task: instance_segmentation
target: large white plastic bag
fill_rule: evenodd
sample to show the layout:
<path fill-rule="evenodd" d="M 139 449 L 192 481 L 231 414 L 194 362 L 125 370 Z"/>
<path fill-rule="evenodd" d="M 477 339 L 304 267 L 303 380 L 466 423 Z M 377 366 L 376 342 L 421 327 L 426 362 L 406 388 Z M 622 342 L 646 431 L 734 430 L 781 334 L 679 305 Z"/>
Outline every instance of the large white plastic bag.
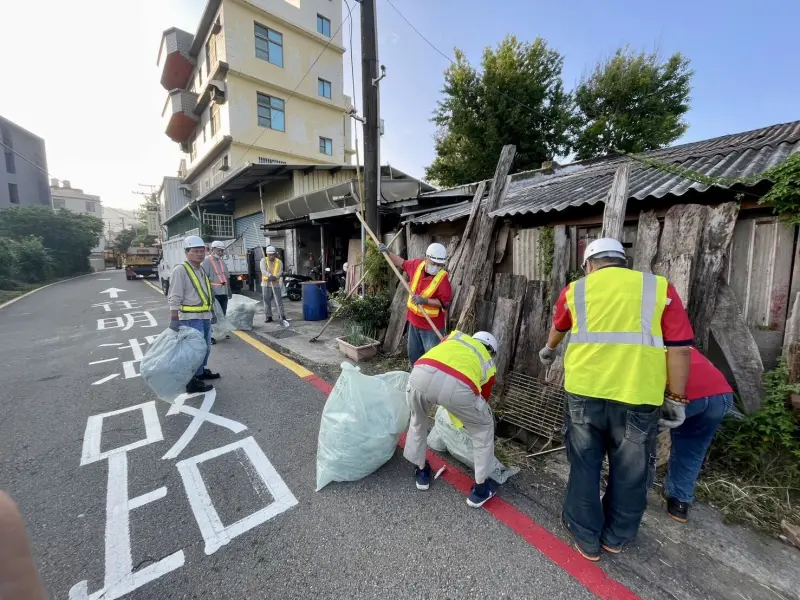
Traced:
<path fill-rule="evenodd" d="M 446 451 L 462 462 L 474 468 L 474 455 L 472 439 L 464 428 L 457 428 L 453 423 L 447 410 L 440 405 L 435 413 L 434 425 L 427 438 L 427 443 L 430 448 L 438 452 Z M 492 472 L 489 477 L 502 485 L 512 476 L 518 473 L 520 469 L 516 467 L 506 467 L 494 456 Z"/>
<path fill-rule="evenodd" d="M 221 306 L 215 298 L 213 305 L 213 311 L 217 321 L 212 326 L 212 336 L 218 341 L 227 337 L 230 337 L 230 333 L 235 329 L 222 310 Z"/>
<path fill-rule="evenodd" d="M 181 326 L 178 332 L 168 329 L 164 330 L 149 347 L 141 362 L 141 376 L 154 393 L 161 399 L 170 402 L 185 391 L 186 386 L 197 370 L 202 365 L 207 349 L 206 339 L 200 332 L 194 328 Z"/>
<path fill-rule="evenodd" d="M 234 329 L 249 331 L 253 329 L 253 320 L 257 309 L 260 304 L 258 300 L 251 299 L 245 296 L 238 294 L 234 294 L 228 302 L 227 317 L 230 326 Z"/>
<path fill-rule="evenodd" d="M 317 492 L 332 481 L 356 481 L 374 472 L 392 458 L 401 435 L 408 427 L 410 416 L 406 395 L 409 372 L 391 372 L 375 376 L 363 375 L 358 368 L 348 363 L 341 363 L 342 372 L 328 398 L 323 410 L 318 440 L 317 465 Z"/>

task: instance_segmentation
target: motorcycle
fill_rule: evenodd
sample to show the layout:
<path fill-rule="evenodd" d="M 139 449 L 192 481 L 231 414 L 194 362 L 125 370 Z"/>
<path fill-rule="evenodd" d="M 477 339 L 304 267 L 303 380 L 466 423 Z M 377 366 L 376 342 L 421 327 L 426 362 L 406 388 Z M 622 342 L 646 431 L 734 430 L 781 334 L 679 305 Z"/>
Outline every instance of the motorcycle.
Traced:
<path fill-rule="evenodd" d="M 314 279 L 309 276 L 296 274 L 292 273 L 284 274 L 284 279 L 287 295 L 288 298 L 293 301 L 299 301 L 302 297 L 302 282 L 311 281 Z"/>

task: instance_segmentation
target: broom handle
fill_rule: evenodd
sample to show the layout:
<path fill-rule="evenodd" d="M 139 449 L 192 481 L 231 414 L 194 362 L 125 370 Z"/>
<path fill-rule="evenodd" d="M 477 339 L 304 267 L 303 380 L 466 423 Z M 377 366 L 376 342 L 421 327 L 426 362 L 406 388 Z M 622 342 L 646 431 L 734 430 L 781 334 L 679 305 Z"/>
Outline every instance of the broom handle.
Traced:
<path fill-rule="evenodd" d="M 396 266 L 387 254 L 383 254 L 384 257 L 392 270 L 409 295 L 413 294 L 407 282 L 403 276 L 398 270 Z M 367 233 L 372 239 L 376 245 L 380 246 L 381 242 L 365 222 L 359 212 L 354 212 L 355 215 L 361 223 Z M 435 332 L 439 340 L 442 341 L 443 337 L 440 331 L 436 328 L 428 314 L 422 309 L 422 314 L 432 330 Z"/>

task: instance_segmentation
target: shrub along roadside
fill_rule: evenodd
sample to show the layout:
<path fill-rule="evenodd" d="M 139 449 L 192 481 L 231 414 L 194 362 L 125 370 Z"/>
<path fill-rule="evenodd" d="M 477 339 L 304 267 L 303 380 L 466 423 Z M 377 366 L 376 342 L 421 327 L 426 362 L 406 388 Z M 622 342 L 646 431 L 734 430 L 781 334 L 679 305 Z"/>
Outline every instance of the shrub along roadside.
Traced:
<path fill-rule="evenodd" d="M 776 369 L 764 375 L 765 402 L 761 410 L 742 419 L 726 418 L 712 446 L 706 468 L 698 483 L 696 493 L 699 498 L 710 503 L 722 512 L 729 521 L 746 523 L 766 531 L 779 533 L 781 519 L 787 519 L 796 524 L 800 523 L 800 418 L 786 406 L 790 393 L 800 393 L 800 385 L 789 385 L 786 363 L 781 361 Z"/>

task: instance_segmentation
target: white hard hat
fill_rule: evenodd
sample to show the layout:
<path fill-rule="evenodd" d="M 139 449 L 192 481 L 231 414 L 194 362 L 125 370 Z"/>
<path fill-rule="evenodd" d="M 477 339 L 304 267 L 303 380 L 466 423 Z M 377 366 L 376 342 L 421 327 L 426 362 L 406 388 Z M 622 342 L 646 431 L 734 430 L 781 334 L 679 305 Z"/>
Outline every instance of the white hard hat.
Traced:
<path fill-rule="evenodd" d="M 194 235 L 189 235 L 184 240 L 184 249 L 200 248 L 201 247 L 205 248 L 205 244 L 201 237 Z"/>
<path fill-rule="evenodd" d="M 348 270 L 348 264 L 346 261 L 343 265 L 343 270 Z"/>
<path fill-rule="evenodd" d="M 592 258 L 609 257 L 613 257 L 625 259 L 626 256 L 624 248 L 618 240 L 611 238 L 600 238 L 587 245 L 585 249 L 582 263 L 584 267 L 588 259 Z"/>
<path fill-rule="evenodd" d="M 221 241 L 215 241 L 211 243 L 211 248 L 215 248 L 224 249 L 226 248 L 225 244 Z"/>
<path fill-rule="evenodd" d="M 425 257 L 435 262 L 444 263 L 447 259 L 447 253 L 446 249 L 442 244 L 438 243 L 433 243 L 428 246 Z"/>
<path fill-rule="evenodd" d="M 472 336 L 475 340 L 479 341 L 490 348 L 492 352 L 497 352 L 498 348 L 498 343 L 496 338 L 490 332 L 481 331 L 476 333 Z"/>
<path fill-rule="evenodd" d="M 269 254 L 275 254 L 276 252 L 276 248 L 273 246 L 268 246 L 266 249 L 266 253 Z"/>

